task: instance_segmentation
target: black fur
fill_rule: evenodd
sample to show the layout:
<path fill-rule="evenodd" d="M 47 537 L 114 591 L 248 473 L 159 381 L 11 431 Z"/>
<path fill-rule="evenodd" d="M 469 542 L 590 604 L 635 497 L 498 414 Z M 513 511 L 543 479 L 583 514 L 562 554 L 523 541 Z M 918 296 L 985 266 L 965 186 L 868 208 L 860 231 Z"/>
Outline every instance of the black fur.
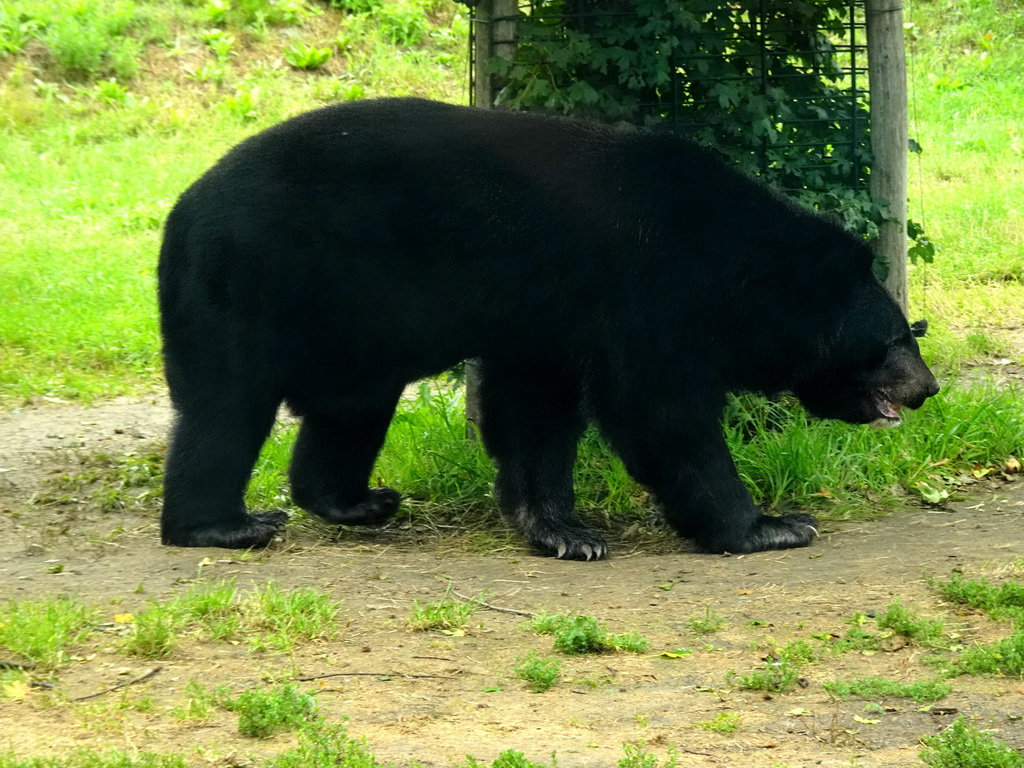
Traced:
<path fill-rule="evenodd" d="M 899 405 L 918 406 L 938 389 L 898 308 L 871 274 L 868 247 L 834 223 L 794 206 L 682 138 L 581 122 L 402 99 L 353 103 L 304 114 L 241 143 L 184 194 L 168 218 L 159 271 L 166 372 L 178 418 L 169 447 L 162 535 L 168 545 L 241 547 L 266 545 L 285 522 L 280 511 L 250 516 L 243 507 L 242 491 L 282 401 L 303 419 L 291 471 L 293 496 L 300 506 L 336 524 L 381 524 L 396 510 L 398 493 L 366 484 L 403 385 L 471 357 L 481 358 L 482 437 L 498 466 L 497 491 L 503 510 L 537 551 L 577 560 L 604 557 L 607 544 L 575 517 L 571 473 L 578 439 L 589 418 L 595 422 L 636 479 L 655 492 L 671 525 L 707 552 L 743 552 L 808 545 L 815 533 L 811 516 L 762 516 L 739 479 L 721 433 L 721 413 L 727 392 L 792 390 L 818 415 L 860 422 L 891 420 Z"/>

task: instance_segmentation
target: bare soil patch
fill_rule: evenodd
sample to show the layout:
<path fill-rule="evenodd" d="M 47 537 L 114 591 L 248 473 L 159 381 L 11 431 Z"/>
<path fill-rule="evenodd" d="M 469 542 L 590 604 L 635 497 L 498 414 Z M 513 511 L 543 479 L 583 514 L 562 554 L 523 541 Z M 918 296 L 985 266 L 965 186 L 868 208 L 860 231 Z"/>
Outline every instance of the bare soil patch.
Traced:
<path fill-rule="evenodd" d="M 879 700 L 884 712 L 859 700 L 835 701 L 821 687 L 828 680 L 875 676 L 907 682 L 934 677 L 921 648 L 896 642 L 889 651 L 828 656 L 804 670 L 804 686 L 784 695 L 742 691 L 725 683 L 729 670 L 745 673 L 764 667 L 765 647 L 845 630 L 854 611 L 883 611 L 896 597 L 928 616 L 942 616 L 968 643 L 1002 638 L 1009 629 L 979 615 L 959 614 L 928 590 L 925 574 L 1020 572 L 1024 543 L 1024 482 L 975 485 L 972 499 L 933 509 L 908 508 L 870 522 L 831 524 L 810 549 L 735 557 L 705 556 L 662 543 L 617 548 L 607 562 L 581 563 L 539 558 L 512 546 L 482 555 L 469 552 L 460 535 L 401 530 L 324 535 L 323 529 L 293 526 L 283 543 L 247 559 L 232 551 L 161 548 L 153 513 L 98 513 L 89 503 L 33 504 L 51 477 L 78 470 L 82 453 L 148 451 L 161 446 L 170 415 L 164 400 L 148 402 L 120 400 L 91 408 L 63 405 L 30 406 L 0 415 L 0 582 L 5 597 L 33 598 L 73 592 L 113 616 L 163 598 L 190 580 L 232 578 L 242 587 L 274 580 L 283 587 L 312 586 L 343 602 L 338 637 L 289 654 L 253 653 L 247 646 L 186 641 L 164 660 L 142 660 L 119 654 L 117 636 L 104 637 L 80 651 L 74 663 L 48 679 L 55 688 L 34 691 L 22 700 L 0 699 L 1 749 L 47 756 L 77 747 L 179 752 L 196 765 L 243 766 L 294 744 L 290 733 L 257 742 L 237 734 L 237 717 L 222 711 L 197 726 L 170 716 L 189 680 L 238 688 L 302 676 L 345 673 L 308 684 L 328 721 L 342 720 L 385 762 L 449 767 L 470 754 L 488 762 L 508 748 L 545 763 L 555 751 L 560 766 L 615 766 L 625 743 L 642 741 L 656 754 L 676 745 L 681 766 L 917 766 L 920 736 L 937 732 L 962 713 L 1018 748 L 1024 747 L 1024 685 L 1019 679 L 955 677 L 953 693 L 929 710 L 905 699 Z M 551 657 L 551 639 L 525 629 L 522 616 L 486 609 L 476 613 L 464 635 L 409 632 L 405 626 L 414 604 L 440 599 L 449 585 L 463 595 L 481 595 L 493 605 L 526 611 L 593 615 L 613 632 L 637 631 L 651 639 L 650 652 L 564 658 L 562 679 L 546 693 L 531 694 L 512 671 L 515 659 L 532 649 Z M 724 629 L 698 636 L 685 621 L 709 607 L 727 620 Z M 695 725 L 722 712 L 740 713 L 742 726 L 733 734 L 718 734 Z M 69 700 L 140 676 L 156 666 L 160 670 L 147 680 L 81 703 Z M 658 654 L 686 648 L 693 652 L 673 659 Z"/>

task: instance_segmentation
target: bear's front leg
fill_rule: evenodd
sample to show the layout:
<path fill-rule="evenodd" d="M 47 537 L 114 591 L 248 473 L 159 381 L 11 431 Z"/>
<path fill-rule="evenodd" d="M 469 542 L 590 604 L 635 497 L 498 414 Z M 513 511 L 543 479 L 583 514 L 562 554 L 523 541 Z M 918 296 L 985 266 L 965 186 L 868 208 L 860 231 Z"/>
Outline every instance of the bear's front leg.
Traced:
<path fill-rule="evenodd" d="M 693 539 L 700 551 L 708 553 L 732 553 L 737 554 L 808 546 L 817 535 L 817 520 L 810 514 L 765 515 L 753 502 L 737 471 L 720 430 L 712 434 L 703 434 L 695 450 L 685 451 L 675 456 L 671 466 L 663 466 L 653 492 L 662 504 L 666 520 L 682 535 Z"/>
<path fill-rule="evenodd" d="M 817 534 L 817 521 L 809 514 L 767 516 L 755 505 L 737 472 L 717 420 L 710 411 L 698 413 L 691 409 L 686 418 L 650 420 L 650 428 L 610 429 L 607 422 L 602 424 L 602 429 L 634 478 L 650 490 L 661 504 L 666 520 L 681 536 L 693 539 L 699 551 L 710 553 L 743 553 L 808 546 Z"/>

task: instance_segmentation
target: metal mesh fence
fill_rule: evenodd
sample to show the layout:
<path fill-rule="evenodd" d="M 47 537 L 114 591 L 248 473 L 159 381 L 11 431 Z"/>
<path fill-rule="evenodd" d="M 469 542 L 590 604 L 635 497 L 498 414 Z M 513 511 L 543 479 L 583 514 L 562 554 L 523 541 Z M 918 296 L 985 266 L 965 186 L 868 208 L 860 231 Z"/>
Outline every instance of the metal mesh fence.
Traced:
<path fill-rule="evenodd" d="M 862 0 L 525 0 L 514 15 L 471 24 L 472 36 L 512 27 L 498 22 L 515 21 L 515 41 L 491 39 L 492 46 L 515 42 L 515 55 L 491 67 L 497 87 L 497 103 L 516 108 L 571 112 L 641 124 L 670 126 L 720 150 L 735 162 L 793 192 L 866 189 L 869 163 L 866 35 Z"/>

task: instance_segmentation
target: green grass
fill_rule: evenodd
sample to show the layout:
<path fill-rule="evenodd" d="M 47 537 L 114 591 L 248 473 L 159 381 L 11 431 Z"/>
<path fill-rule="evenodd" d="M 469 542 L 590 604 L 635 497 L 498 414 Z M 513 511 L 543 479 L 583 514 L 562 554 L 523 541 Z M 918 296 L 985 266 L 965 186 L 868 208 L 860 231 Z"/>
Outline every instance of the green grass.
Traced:
<path fill-rule="evenodd" d="M 177 645 L 180 620 L 164 606 L 155 605 L 135 616 L 131 631 L 122 644 L 121 650 L 128 655 L 146 658 L 160 658 L 170 655 Z"/>
<path fill-rule="evenodd" d="M 180 720 L 194 722 L 200 722 L 209 718 L 213 712 L 219 699 L 228 696 L 219 697 L 196 679 L 192 677 L 186 685 L 184 691 L 186 697 L 184 702 L 174 707 L 171 711 L 172 716 Z"/>
<path fill-rule="evenodd" d="M 1015 316 L 1024 301 L 1024 283 L 1021 278 L 1023 236 L 1019 221 L 1019 201 L 1024 195 L 1024 175 L 1020 171 L 1024 148 L 1024 93 L 1015 85 L 1024 66 L 1024 10 L 1015 0 L 915 0 L 907 4 L 910 85 L 911 133 L 924 150 L 910 159 L 910 217 L 921 223 L 939 249 L 933 264 L 911 268 L 911 313 L 930 317 L 935 334 L 925 345 L 929 357 L 949 366 L 987 358 L 990 354 L 961 343 L 966 335 L 993 324 L 992 318 Z"/>
<path fill-rule="evenodd" d="M 555 768 L 556 764 L 554 761 L 548 765 L 533 762 L 527 759 L 523 753 L 513 750 L 506 750 L 500 754 L 489 766 L 485 763 L 477 760 L 471 756 L 467 756 L 467 761 L 460 768 Z"/>
<path fill-rule="evenodd" d="M 930 586 L 950 602 L 983 611 L 996 620 L 1012 620 L 1013 628 L 1009 636 L 995 643 L 970 645 L 962 650 L 952 664 L 951 673 L 958 674 L 1024 676 L 1024 584 L 1010 579 L 995 585 L 986 578 L 973 579 L 965 578 L 962 573 L 954 572 L 947 580 L 929 579 Z"/>
<path fill-rule="evenodd" d="M 749 397 L 734 399 L 726 413 L 726 435 L 739 471 L 757 502 L 768 507 L 796 504 L 833 519 L 874 512 L 882 505 L 897 503 L 907 494 L 926 501 L 955 495 L 959 476 L 972 468 L 1000 466 L 1002 457 L 1024 453 L 1024 413 L 1019 409 L 1020 390 L 980 381 L 967 387 L 949 386 L 897 430 L 878 430 L 810 419 L 798 406 Z M 468 514 L 493 528 L 498 516 L 492 493 L 495 469 L 478 441 L 467 440 L 462 390 L 424 384 L 416 398 L 401 402 L 370 481 L 399 489 L 409 501 L 402 509 L 415 516 Z M 38 502 L 63 503 L 84 498 L 105 513 L 154 505 L 162 490 L 161 454 L 102 456 L 87 459 L 81 472 L 56 479 Z M 602 527 L 648 522 L 653 502 L 593 430 L 581 442 L 574 477 L 578 506 L 590 523 Z M 295 509 L 286 477 L 297 428 L 290 424 L 277 427 L 265 444 L 247 492 L 247 504 L 253 509 Z"/>
<path fill-rule="evenodd" d="M 956 604 L 963 605 L 984 611 L 997 620 L 1011 618 L 1024 623 L 1024 586 L 1021 582 L 1009 580 L 995 585 L 986 578 L 973 579 L 965 578 L 962 573 L 955 572 L 945 581 L 934 579 L 930 580 L 930 585 L 944 598 Z"/>
<path fill-rule="evenodd" d="M 630 632 L 616 635 L 611 633 L 593 617 L 556 614 L 542 614 L 526 623 L 529 628 L 542 634 L 553 635 L 553 646 L 556 651 L 570 655 L 594 654 L 619 651 L 633 653 L 642 653 L 648 648 L 649 640 L 635 632 Z"/>
<path fill-rule="evenodd" d="M 539 693 L 548 690 L 558 679 L 562 665 L 559 660 L 547 657 L 539 657 L 535 650 L 531 650 L 528 654 L 517 659 L 513 669 L 517 677 L 521 679 L 527 683 L 529 690 Z"/>
<path fill-rule="evenodd" d="M 742 717 L 739 713 L 721 712 L 714 717 L 705 721 L 698 722 L 697 725 L 706 730 L 723 734 L 730 734 L 735 732 L 740 728 L 742 721 Z"/>
<path fill-rule="evenodd" d="M 806 641 L 799 640 L 780 647 L 771 647 L 765 659 L 764 669 L 752 671 L 748 674 L 738 674 L 734 671 L 727 672 L 726 682 L 743 690 L 748 690 L 783 693 L 793 690 L 800 683 L 800 673 L 806 665 L 816 660 L 816 654 Z"/>
<path fill-rule="evenodd" d="M 480 603 L 476 601 L 464 601 L 451 597 L 449 588 L 441 600 L 421 604 L 418 600 L 413 600 L 413 610 L 407 622 L 408 627 L 413 631 L 420 631 L 437 630 L 450 632 L 462 630 L 468 623 L 469 619 L 480 609 Z"/>
<path fill-rule="evenodd" d="M 884 613 L 877 617 L 876 622 L 879 629 L 883 631 L 888 631 L 924 646 L 936 646 L 941 644 L 945 636 L 945 626 L 943 621 L 939 619 L 925 619 L 918 616 L 916 612 L 904 606 L 898 599 L 889 605 Z"/>
<path fill-rule="evenodd" d="M 712 610 L 709 606 L 705 606 L 705 610 L 703 615 L 691 616 L 687 618 L 685 622 L 687 627 L 692 631 L 698 634 L 712 634 L 724 628 L 726 624 L 726 620 L 716 612 Z"/>
<path fill-rule="evenodd" d="M 927 736 L 920 739 L 926 748 L 919 755 L 929 768 L 1024 768 L 1024 755 L 997 739 L 989 733 L 981 730 L 961 716 L 946 730 L 934 736 Z"/>
<path fill-rule="evenodd" d="M 737 467 L 758 502 L 774 506 L 786 501 L 843 514 L 868 508 L 867 496 L 882 491 L 892 500 L 891 489 L 899 486 L 920 497 L 927 488 L 943 488 L 967 468 L 977 465 L 992 466 L 1000 458 L 1019 453 L 1024 446 L 1024 414 L 1019 407 L 1021 392 L 989 382 L 957 385 L 954 381 L 897 429 L 873 430 L 834 422 L 816 421 L 788 403 L 772 403 L 752 398 L 735 399 L 727 414 L 726 433 Z"/>
<path fill-rule="evenodd" d="M 734 399 L 726 414 L 726 435 L 738 469 L 757 502 L 770 507 L 794 503 L 835 518 L 876 510 L 881 502 L 897 503 L 903 494 L 893 494 L 896 487 L 922 500 L 934 492 L 954 493 L 957 478 L 968 468 L 993 466 L 1003 457 L 1024 452 L 1024 414 L 1019 407 L 1021 391 L 980 381 L 969 386 L 949 386 L 898 429 L 879 430 L 811 419 L 797 406 L 748 397 Z M 491 492 L 495 470 L 479 442 L 467 440 L 462 391 L 422 386 L 418 398 L 401 402 L 371 479 L 397 489 L 418 504 L 412 508 L 424 514 L 439 505 L 451 512 L 496 513 Z M 582 440 L 574 476 L 578 506 L 591 521 L 599 525 L 648 519 L 652 503 L 646 492 L 629 477 L 620 461 L 592 430 Z M 296 429 L 290 425 L 275 432 L 265 447 L 249 490 L 248 503 L 256 509 L 291 507 L 287 482 L 287 468 Z"/>
<path fill-rule="evenodd" d="M 50 757 L 17 758 L 13 755 L 0 753 L 0 768 L 189 768 L 189 764 L 183 757 L 176 755 L 159 754 L 148 752 L 127 752 L 120 750 L 113 749 L 103 752 L 80 750 L 68 756 Z"/>
<path fill-rule="evenodd" d="M 850 652 L 876 652 L 886 638 L 899 636 L 917 645 L 931 649 L 939 649 L 948 646 L 945 624 L 941 619 L 923 618 L 915 611 L 904 606 L 898 598 L 873 619 L 863 612 L 857 612 L 847 622 L 851 627 L 844 635 L 824 634 L 814 635 L 815 639 L 823 641 L 825 650 L 839 654 Z M 869 626 L 873 620 L 875 627 Z"/>
<path fill-rule="evenodd" d="M 245 690 L 237 696 L 220 702 L 221 706 L 239 715 L 238 731 L 243 735 L 252 738 L 265 739 L 283 731 L 299 729 L 307 725 L 316 718 L 317 705 L 312 695 L 299 691 L 296 685 L 288 684 L 272 689 L 253 688 Z"/>
<path fill-rule="evenodd" d="M 75 597 L 58 597 L 39 600 L 6 600 L 0 603 L 0 649 L 14 656 L 14 660 L 33 664 L 48 670 L 55 669 L 69 662 L 70 648 L 85 640 L 96 631 L 99 613 Z"/>
<path fill-rule="evenodd" d="M 341 605 L 324 594 L 309 588 L 283 590 L 273 581 L 244 592 L 238 591 L 232 581 L 211 584 L 201 583 L 193 586 L 165 603 L 154 603 L 134 616 L 132 631 L 121 645 L 124 653 L 146 657 L 162 657 L 172 653 L 181 634 L 190 633 L 204 640 L 219 642 L 246 642 L 252 651 L 288 652 L 299 644 L 333 636 L 337 631 L 335 618 Z"/>
<path fill-rule="evenodd" d="M 840 699 L 855 698 L 875 700 L 887 697 L 908 698 L 920 703 L 931 702 L 942 699 L 952 691 L 952 685 L 941 680 L 925 681 L 904 684 L 891 679 L 871 677 L 866 677 L 852 680 L 825 682 L 822 687 L 832 695 Z"/>
<path fill-rule="evenodd" d="M 378 761 L 366 746 L 364 741 L 350 738 L 342 725 L 324 724 L 315 727 L 307 727 L 300 731 L 297 746 L 266 761 L 265 768 L 337 768 L 342 765 L 346 768 L 385 768 L 385 764 Z"/>
<path fill-rule="evenodd" d="M 1024 677 L 1024 627 L 1019 627 L 1010 636 L 992 644 L 970 646 L 964 649 L 954 663 L 953 672 L 961 674 L 984 675 L 1001 675 L 1018 678 Z"/>
<path fill-rule="evenodd" d="M 0 13 L 0 50 L 14 54 L 0 61 L 0 192 L 5 211 L 0 227 L 5 256 L 0 262 L 0 359 L 0 398 L 91 399 L 157 387 L 161 383 L 154 272 L 163 218 L 180 193 L 227 149 L 246 136 L 301 111 L 355 96 L 415 95 L 465 102 L 466 16 L 455 4 L 424 0 L 380 3 L 397 17 L 414 15 L 428 31 L 414 42 L 397 46 L 384 37 L 373 18 L 349 16 L 314 2 L 251 0 L 222 4 L 231 9 L 222 19 L 207 16 L 211 4 L 187 5 L 170 1 L 82 0 L 67 8 L 40 0 L 8 0 Z M 338 53 L 322 69 L 331 69 L 330 77 L 318 78 L 270 65 L 292 41 L 271 31 L 278 23 L 300 26 L 306 44 Z M 30 39 L 45 47 L 47 59 L 38 67 L 19 55 Z M 216 50 L 203 38 L 214 28 L 235 43 Z M 335 41 L 340 26 L 359 23 L 362 28 L 344 45 Z"/>

